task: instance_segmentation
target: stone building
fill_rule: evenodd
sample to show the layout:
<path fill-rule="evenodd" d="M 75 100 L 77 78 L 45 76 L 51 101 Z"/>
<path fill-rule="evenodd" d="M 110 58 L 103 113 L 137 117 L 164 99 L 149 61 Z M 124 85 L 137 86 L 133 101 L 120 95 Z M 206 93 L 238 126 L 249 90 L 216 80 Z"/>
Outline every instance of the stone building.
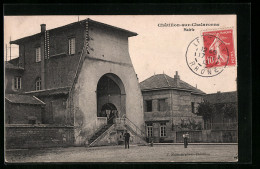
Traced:
<path fill-rule="evenodd" d="M 19 68 L 9 75 L 6 74 L 6 93 L 17 93 L 39 98 L 45 105 L 45 113 L 42 115 L 43 123 L 59 126 L 66 126 L 73 127 L 74 145 L 97 145 L 118 144 L 122 137 L 124 130 L 128 129 L 132 136 L 131 142 L 136 143 L 143 143 L 144 136 L 142 131 L 144 130 L 143 105 L 142 96 L 137 77 L 131 61 L 128 49 L 128 38 L 138 35 L 136 33 L 89 19 L 84 20 L 49 30 L 47 30 L 45 24 L 41 24 L 41 32 L 34 35 L 9 42 L 19 46 L 19 58 L 9 61 L 6 65 L 6 71 L 9 64 Z M 15 77 L 19 77 L 19 89 L 15 89 L 10 86 L 15 86 Z"/>
<path fill-rule="evenodd" d="M 158 74 L 151 77 L 141 82 L 140 84 L 143 96 L 144 106 L 144 117 L 146 128 L 146 133 L 148 138 L 153 138 L 154 142 L 176 142 L 177 136 L 176 131 L 201 130 L 203 127 L 203 121 L 202 117 L 196 115 L 196 109 L 199 103 L 203 101 L 203 97 L 205 93 L 198 89 L 181 80 L 177 71 L 173 78 L 165 74 Z"/>
<path fill-rule="evenodd" d="M 44 113 L 44 109 L 45 105 L 42 101 L 35 97 L 26 95 L 10 94 L 6 94 L 5 97 L 5 112 L 6 116 L 5 121 L 6 124 L 35 124 L 42 123 L 42 117 Z"/>
<path fill-rule="evenodd" d="M 9 62 L 5 62 L 5 85 L 4 83 L 5 88 L 5 92 L 8 93 L 20 93 L 20 92 L 22 88 L 21 77 L 24 71 L 25 70 L 21 67 L 17 66 L 14 65 L 18 65 L 16 63 L 12 64 L 9 60 Z M 17 59 L 14 59 L 11 61 L 16 62 L 17 62 Z"/>

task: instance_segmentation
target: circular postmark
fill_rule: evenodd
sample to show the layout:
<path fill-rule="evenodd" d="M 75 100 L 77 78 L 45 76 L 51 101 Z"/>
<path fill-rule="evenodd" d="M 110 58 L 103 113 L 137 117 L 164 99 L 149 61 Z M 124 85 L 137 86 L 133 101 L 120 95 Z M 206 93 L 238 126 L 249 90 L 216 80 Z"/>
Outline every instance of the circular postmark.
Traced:
<path fill-rule="evenodd" d="M 188 66 L 192 72 L 200 76 L 205 77 L 212 77 L 217 75 L 221 73 L 224 69 L 228 63 L 229 57 L 229 53 L 228 49 L 225 44 L 221 39 L 216 36 L 212 35 L 203 35 L 201 36 L 196 38 L 191 41 L 188 46 L 186 52 L 186 61 Z"/>

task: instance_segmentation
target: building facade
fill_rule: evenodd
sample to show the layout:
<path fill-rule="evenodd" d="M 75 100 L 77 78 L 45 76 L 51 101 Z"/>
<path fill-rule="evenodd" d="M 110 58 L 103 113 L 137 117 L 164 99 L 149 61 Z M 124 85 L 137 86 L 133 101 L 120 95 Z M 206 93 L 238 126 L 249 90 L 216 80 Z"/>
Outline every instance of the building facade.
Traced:
<path fill-rule="evenodd" d="M 45 103 L 35 97 L 24 95 L 10 94 L 6 94 L 5 99 L 5 116 L 6 114 L 5 123 L 8 124 L 41 124 L 43 120 L 43 115 L 45 112 Z"/>
<path fill-rule="evenodd" d="M 177 71 L 173 78 L 165 74 L 161 74 L 155 75 L 147 79 L 140 83 L 141 88 L 143 96 L 144 106 L 144 116 L 146 128 L 146 134 L 149 139 L 153 138 L 153 142 L 177 142 L 177 136 L 176 132 L 180 131 L 199 130 L 203 130 L 203 121 L 202 117 L 196 114 L 198 103 L 203 102 L 203 97 L 205 93 L 198 89 L 181 80 Z"/>
<path fill-rule="evenodd" d="M 45 105 L 45 112 L 42 116 L 42 123 L 60 126 L 72 126 L 74 129 L 74 145 L 98 145 L 117 144 L 125 130 L 129 130 L 132 136 L 131 142 L 138 143 L 144 142 L 142 131 L 144 130 L 143 105 L 142 96 L 137 77 L 131 61 L 128 49 L 128 38 L 138 35 L 136 33 L 92 20 L 88 19 L 46 31 L 46 25 L 42 24 L 40 33 L 9 42 L 13 44 L 19 45 L 19 58 L 14 60 L 9 61 L 6 65 L 11 64 L 19 68 L 16 72 L 6 76 L 6 94 L 11 92 L 39 98 Z M 14 81 L 15 77 L 20 77 L 18 84 L 21 84 L 18 91 L 9 86 L 15 86 Z"/>

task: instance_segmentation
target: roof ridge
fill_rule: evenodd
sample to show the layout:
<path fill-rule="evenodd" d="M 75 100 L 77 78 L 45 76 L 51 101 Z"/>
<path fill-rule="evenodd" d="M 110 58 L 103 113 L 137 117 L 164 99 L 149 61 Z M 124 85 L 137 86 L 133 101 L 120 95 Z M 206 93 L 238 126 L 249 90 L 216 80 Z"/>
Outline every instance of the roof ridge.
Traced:
<path fill-rule="evenodd" d="M 12 93 L 14 94 L 5 94 L 5 99 L 11 103 L 18 104 L 16 103 L 27 104 L 32 104 L 36 105 L 35 104 L 39 105 L 40 104 L 44 104 L 45 106 L 45 103 L 39 99 L 37 97 L 28 95 L 20 94 Z"/>
<path fill-rule="evenodd" d="M 33 96 L 34 98 L 44 104 L 47 104 L 35 96 Z"/>
<path fill-rule="evenodd" d="M 210 93 L 206 95 L 209 95 L 221 94 L 230 93 L 236 93 L 238 91 L 226 91 L 228 92 L 224 92 L 216 93 L 218 92 L 214 93 Z"/>
<path fill-rule="evenodd" d="M 168 88 L 169 89 L 184 90 L 189 91 L 195 94 L 206 94 L 206 93 L 199 89 L 180 79 L 180 86 L 176 86 L 173 83 L 174 78 L 169 76 L 168 75 L 163 73 L 164 74 L 157 74 L 152 76 L 141 82 L 141 90 L 147 90 L 160 89 L 164 89 Z M 150 84 L 152 83 L 157 85 L 157 87 L 156 87 L 153 85 Z M 162 79 L 163 77 L 165 80 L 165 81 Z"/>
<path fill-rule="evenodd" d="M 180 81 L 195 89 L 201 91 L 201 90 L 195 87 L 184 81 L 180 79 Z"/>
<path fill-rule="evenodd" d="M 165 74 L 163 74 L 166 80 L 169 87 L 171 87 L 171 86 Z"/>
<path fill-rule="evenodd" d="M 145 82 L 145 81 L 150 79 L 155 76 L 157 75 L 153 75 L 140 82 L 141 83 Z"/>
<path fill-rule="evenodd" d="M 85 22 L 90 22 L 98 24 L 111 28 L 128 33 L 128 35 L 134 36 L 138 35 L 137 33 L 130 31 L 126 29 L 115 26 L 105 23 L 90 19 L 91 18 L 87 18 L 79 21 L 73 22 L 65 25 L 59 26 L 51 29 L 45 30 L 48 31 L 52 31 L 57 30 L 59 29 L 68 27 L 73 26 L 77 24 L 81 24 Z M 38 32 L 38 33 L 31 35 L 27 36 L 14 40 L 9 43 L 14 44 L 18 44 L 19 42 L 20 41 L 25 39 L 35 37 L 33 36 L 38 36 L 43 33 L 42 32 Z"/>
<path fill-rule="evenodd" d="M 58 29 L 67 27 L 72 26 L 78 23 L 81 23 L 87 20 L 88 19 L 83 19 L 85 20 L 82 20 L 74 22 L 64 25 L 49 29 L 46 29 L 46 31 L 52 31 Z M 12 44 L 16 44 L 17 41 L 19 41 L 23 40 L 27 38 L 31 38 L 38 35 L 42 34 L 42 32 L 40 32 L 30 35 L 17 39 L 10 42 Z"/>
<path fill-rule="evenodd" d="M 43 92 L 49 91 L 62 89 L 71 88 L 71 86 L 67 86 L 63 87 L 51 88 L 47 89 L 35 91 L 32 91 L 24 92 L 25 95 L 28 94 L 34 93 Z"/>

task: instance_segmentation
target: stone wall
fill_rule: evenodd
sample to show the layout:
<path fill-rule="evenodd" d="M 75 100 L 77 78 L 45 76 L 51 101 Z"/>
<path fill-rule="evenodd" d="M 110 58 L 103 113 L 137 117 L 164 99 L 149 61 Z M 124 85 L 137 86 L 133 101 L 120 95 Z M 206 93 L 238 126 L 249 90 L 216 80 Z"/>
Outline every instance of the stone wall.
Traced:
<path fill-rule="evenodd" d="M 183 134 L 188 132 L 189 134 L 189 142 L 194 143 L 201 142 L 201 143 L 205 142 L 210 143 L 237 143 L 237 130 L 198 130 L 196 131 L 180 131 L 176 132 L 176 142 L 181 143 L 183 142 Z"/>
<path fill-rule="evenodd" d="M 44 110 L 42 106 L 43 105 L 38 105 L 20 104 L 13 104 L 6 101 L 5 104 L 5 123 L 8 124 L 28 124 L 29 122 L 29 118 L 34 117 L 36 118 L 36 124 L 38 123 L 42 123 L 42 115 L 44 114 Z"/>
<path fill-rule="evenodd" d="M 54 124 L 52 123 L 59 124 L 67 124 L 67 121 L 70 121 L 66 118 L 69 118 L 67 112 L 68 111 L 66 105 L 67 107 L 67 95 L 54 95 L 50 96 L 38 96 L 39 100 L 40 99 L 46 104 L 45 109 L 45 113 L 43 118 L 45 124 Z"/>
<path fill-rule="evenodd" d="M 146 107 L 147 106 L 146 101 L 148 100 L 152 100 L 152 108 L 153 112 L 159 111 L 158 110 L 158 100 L 161 99 L 165 99 L 167 107 L 166 108 L 167 110 L 171 110 L 171 96 L 170 92 L 172 91 L 169 90 L 162 90 L 158 91 L 154 91 L 144 92 L 141 94 L 143 94 L 144 106 L 144 112 L 147 112 Z"/>
<path fill-rule="evenodd" d="M 74 140 L 73 127 L 59 127 L 55 126 L 33 125 L 6 125 L 5 130 L 5 136 L 6 140 L 5 144 L 7 149 L 24 148 L 38 148 L 51 147 L 72 146 L 74 142 Z"/>
<path fill-rule="evenodd" d="M 146 101 L 148 100 L 152 100 L 152 104 L 153 110 L 151 111 L 155 112 L 158 111 L 158 100 L 161 99 L 165 99 L 166 103 L 166 108 L 168 111 L 172 110 L 174 114 L 175 113 L 192 113 L 192 108 L 191 103 L 194 102 L 195 109 L 195 111 L 198 106 L 198 102 L 199 103 L 203 101 L 203 99 L 201 95 L 192 94 L 192 93 L 188 91 L 178 90 L 159 90 L 155 91 L 151 91 L 141 92 L 143 93 L 144 107 L 144 112 L 148 112 L 146 110 Z"/>

